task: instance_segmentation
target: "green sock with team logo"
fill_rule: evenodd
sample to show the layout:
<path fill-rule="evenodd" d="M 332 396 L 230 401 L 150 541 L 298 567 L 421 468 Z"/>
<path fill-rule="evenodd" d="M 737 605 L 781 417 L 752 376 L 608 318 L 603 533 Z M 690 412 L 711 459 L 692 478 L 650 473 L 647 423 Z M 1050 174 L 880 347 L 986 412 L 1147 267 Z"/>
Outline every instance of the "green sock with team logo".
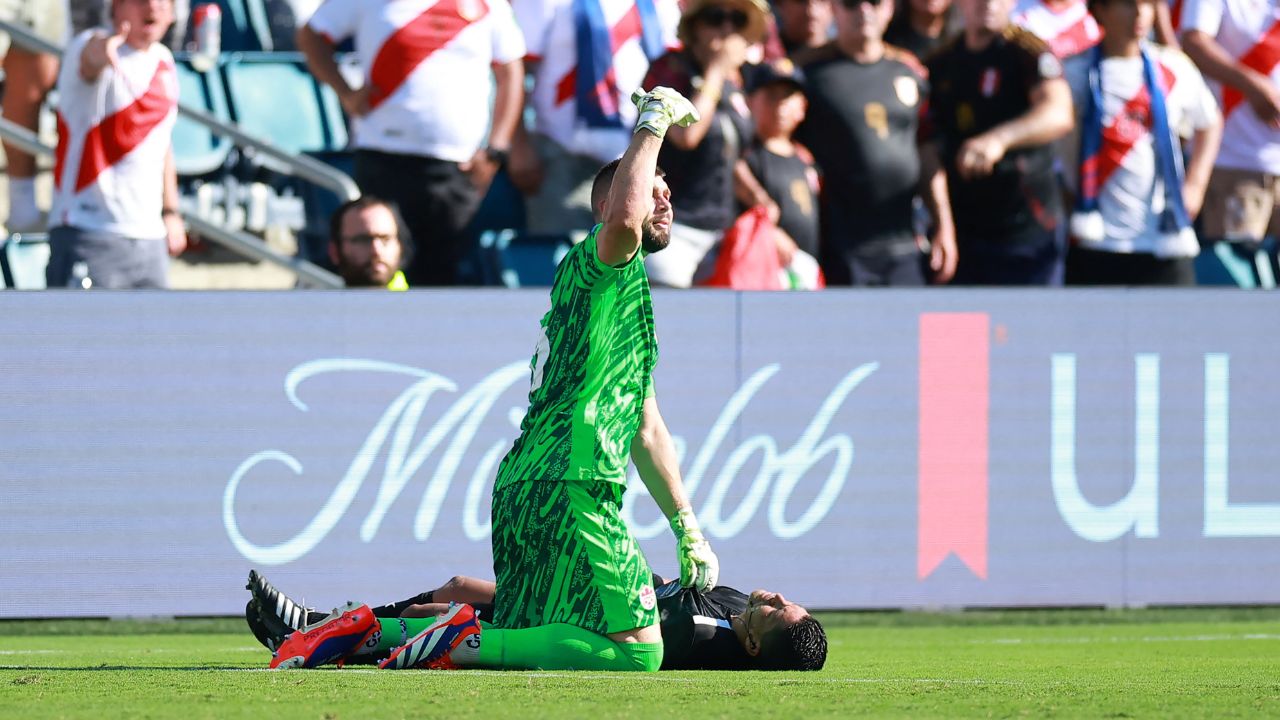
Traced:
<path fill-rule="evenodd" d="M 657 671 L 661 664 L 663 652 L 662 644 L 618 643 L 605 636 L 569 624 L 553 624 L 544 626 L 515 630 L 486 627 L 481 631 L 479 651 L 474 660 L 454 656 L 455 661 L 464 666 L 512 669 L 638 671 Z"/>
<path fill-rule="evenodd" d="M 352 657 L 368 655 L 386 656 L 394 649 L 403 645 L 418 634 L 435 624 L 438 617 L 428 618 L 378 618 L 379 629 L 371 640 L 352 653 Z"/>

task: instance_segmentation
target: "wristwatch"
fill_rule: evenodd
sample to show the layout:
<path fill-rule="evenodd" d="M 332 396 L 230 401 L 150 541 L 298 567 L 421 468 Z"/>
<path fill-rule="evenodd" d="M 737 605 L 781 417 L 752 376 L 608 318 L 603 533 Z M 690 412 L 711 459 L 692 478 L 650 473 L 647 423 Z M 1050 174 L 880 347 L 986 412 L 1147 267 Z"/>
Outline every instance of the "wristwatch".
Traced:
<path fill-rule="evenodd" d="M 484 150 L 488 159 L 498 165 L 503 166 L 506 164 L 509 157 L 509 149 L 501 149 L 491 146 L 486 146 Z"/>

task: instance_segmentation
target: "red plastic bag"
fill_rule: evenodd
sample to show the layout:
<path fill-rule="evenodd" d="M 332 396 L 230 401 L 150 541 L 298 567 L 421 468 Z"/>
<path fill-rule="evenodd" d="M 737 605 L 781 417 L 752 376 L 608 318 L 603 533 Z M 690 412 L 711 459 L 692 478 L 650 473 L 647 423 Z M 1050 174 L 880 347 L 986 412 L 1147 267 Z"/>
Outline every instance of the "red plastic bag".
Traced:
<path fill-rule="evenodd" d="M 782 279 L 782 270 L 774 237 L 776 226 L 769 219 L 765 206 L 757 206 L 741 214 L 723 236 L 714 272 L 702 284 L 706 286 L 731 288 L 737 290 L 783 290 Z"/>

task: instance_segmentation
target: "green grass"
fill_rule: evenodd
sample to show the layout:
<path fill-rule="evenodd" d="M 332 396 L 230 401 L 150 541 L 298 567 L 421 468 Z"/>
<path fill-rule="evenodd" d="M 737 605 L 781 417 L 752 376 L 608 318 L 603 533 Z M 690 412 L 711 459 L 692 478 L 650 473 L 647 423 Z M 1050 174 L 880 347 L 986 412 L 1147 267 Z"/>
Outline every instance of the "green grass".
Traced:
<path fill-rule="evenodd" d="M 382 672 L 361 668 L 265 672 L 266 655 L 237 620 L 0 622 L 0 718 L 82 717 L 87 718 L 472 718 L 674 718 L 679 720 L 838 717 L 994 717 L 1179 718 L 1280 717 L 1280 608 L 1218 609 L 1023 611 L 948 613 L 854 613 L 822 615 L 831 642 L 827 667 L 819 673 L 662 673 L 647 675 L 550 672 Z"/>

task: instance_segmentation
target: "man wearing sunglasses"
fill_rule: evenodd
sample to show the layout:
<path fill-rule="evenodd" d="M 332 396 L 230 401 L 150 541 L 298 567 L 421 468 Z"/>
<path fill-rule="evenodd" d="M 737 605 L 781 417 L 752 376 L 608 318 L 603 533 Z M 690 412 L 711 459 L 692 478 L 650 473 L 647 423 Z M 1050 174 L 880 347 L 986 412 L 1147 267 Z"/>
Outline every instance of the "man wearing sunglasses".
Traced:
<path fill-rule="evenodd" d="M 947 283 L 955 269 L 956 257 L 945 178 L 938 166 L 923 167 L 917 142 L 920 117 L 928 89 L 923 69 L 912 55 L 884 43 L 882 37 L 894 10 L 891 0 L 839 0 L 836 9 L 837 38 L 804 68 L 810 105 L 808 118 L 800 130 L 802 142 L 811 149 L 825 176 L 822 207 L 822 266 L 831 285 L 876 286 L 922 286 L 928 281 Z M 931 212 L 933 232 L 927 258 L 916 236 L 914 202 L 920 195 Z"/>

